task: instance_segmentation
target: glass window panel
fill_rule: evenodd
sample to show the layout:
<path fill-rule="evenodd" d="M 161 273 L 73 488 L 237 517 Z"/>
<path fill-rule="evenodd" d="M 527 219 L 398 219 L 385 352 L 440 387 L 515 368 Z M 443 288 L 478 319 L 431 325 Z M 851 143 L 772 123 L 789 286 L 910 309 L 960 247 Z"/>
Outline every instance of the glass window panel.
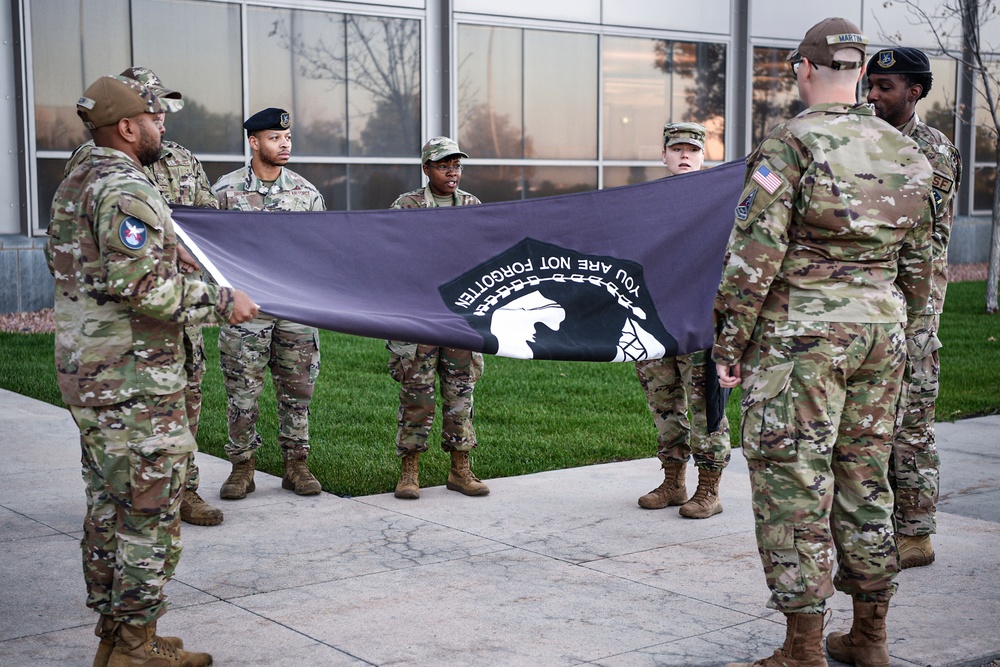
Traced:
<path fill-rule="evenodd" d="M 347 206 L 347 166 L 342 164 L 316 163 L 296 163 L 289 164 L 289 168 L 303 177 L 315 186 L 323 196 L 326 210 L 345 210 Z"/>
<path fill-rule="evenodd" d="M 348 119 L 349 154 L 368 156 L 410 156 L 418 154 L 423 143 L 421 139 L 421 60 L 420 23 L 416 20 L 348 15 L 345 20 L 347 33 Z"/>
<path fill-rule="evenodd" d="M 523 198 L 523 192 L 525 188 L 525 167 L 513 165 L 466 165 L 461 185 L 462 189 L 476 195 L 483 203 L 519 200 Z"/>
<path fill-rule="evenodd" d="M 524 34 L 524 115 L 525 157 L 551 159 L 597 159 L 597 113 L 598 41 L 596 35 L 526 30 Z"/>
<path fill-rule="evenodd" d="M 76 2 L 61 0 L 31 0 L 32 40 L 32 60 L 37 150 L 71 150 L 90 137 L 76 113 L 75 103 L 89 85 L 101 76 L 119 73 L 130 65 L 129 18 L 129 0 L 80 0 Z M 48 211 L 48 204 L 39 211 Z"/>
<path fill-rule="evenodd" d="M 877 23 L 863 23 L 862 0 L 837 0 L 835 13 L 830 13 L 831 6 L 826 6 L 820 3 L 803 3 L 799 0 L 751 0 L 750 7 L 750 28 L 752 37 L 772 37 L 782 39 L 793 38 L 796 44 L 812 26 L 828 16 L 840 16 L 855 23 L 872 38 L 878 32 Z M 872 6 L 889 4 L 884 2 L 866 2 L 864 13 L 873 12 Z M 897 27 L 891 22 L 882 22 L 882 26 L 892 26 L 894 31 Z"/>
<path fill-rule="evenodd" d="M 756 47 L 753 52 L 753 82 L 751 120 L 752 124 L 751 137 L 752 146 L 759 144 L 772 129 L 782 122 L 794 116 L 805 108 L 799 97 L 795 78 L 786 59 L 791 49 Z"/>
<path fill-rule="evenodd" d="M 344 15 L 304 11 L 253 7 L 248 10 L 249 68 L 250 81 L 249 102 L 250 114 L 270 106 L 289 110 L 292 119 L 295 154 L 305 156 L 347 156 L 347 93 L 345 59 L 346 49 Z"/>
<path fill-rule="evenodd" d="M 231 162 L 227 161 L 217 162 L 202 161 L 209 183 L 214 185 L 221 177 L 245 166 L 243 162 Z"/>
<path fill-rule="evenodd" d="M 494 14 L 504 16 L 599 23 L 601 19 L 601 0 L 454 0 L 454 11 L 459 12 Z"/>
<path fill-rule="evenodd" d="M 185 102 L 183 109 L 166 117 L 167 137 L 198 153 L 240 153 L 243 147 L 241 66 L 240 59 L 240 14 L 238 4 L 194 2 L 188 0 L 136 0 L 133 4 L 134 61 L 119 67 L 118 72 L 131 64 L 151 68 L 167 87 L 182 92 Z"/>
<path fill-rule="evenodd" d="M 526 198 L 532 198 L 597 190 L 597 167 L 570 167 L 548 166 L 535 166 L 526 169 Z"/>
<path fill-rule="evenodd" d="M 974 184 L 974 198 L 973 205 L 974 213 L 986 213 L 992 211 L 993 204 L 994 190 L 996 183 L 996 171 L 995 167 L 978 167 L 975 169 Z"/>
<path fill-rule="evenodd" d="M 249 12 L 251 108 L 257 110 L 274 105 L 289 110 L 297 127 L 297 152 L 301 155 L 325 155 L 400 156 L 420 153 L 421 79 L 420 21 L 293 10 L 254 8 Z"/>
<path fill-rule="evenodd" d="M 666 175 L 662 167 L 625 166 L 617 167 L 604 167 L 604 188 L 609 188 L 648 182 L 654 180 L 664 177 Z"/>
<path fill-rule="evenodd" d="M 608 24 L 707 33 L 717 33 L 726 34 L 729 30 L 731 15 L 730 0 L 700 0 L 696 3 L 689 0 L 616 0 L 603 3 L 603 23 Z"/>
<path fill-rule="evenodd" d="M 988 103 L 980 90 L 980 80 L 977 75 L 976 86 L 976 100 L 974 112 L 975 134 L 975 163 L 984 163 L 995 164 L 996 158 L 996 149 L 995 128 Z M 990 75 L 995 81 L 1000 75 L 1000 61 L 991 63 L 991 70 Z"/>
<path fill-rule="evenodd" d="M 348 165 L 347 178 L 348 189 L 346 207 L 338 204 L 337 209 L 361 210 L 388 209 L 400 194 L 414 190 L 423 185 L 423 174 L 417 165 L 359 165 Z"/>
<path fill-rule="evenodd" d="M 665 122 L 693 121 L 701 123 L 707 127 L 706 159 L 724 160 L 726 53 L 724 45 L 675 42 L 664 40 L 609 37 L 604 40 L 604 158 L 609 159 L 659 159 L 662 149 L 662 127 Z"/>
<path fill-rule="evenodd" d="M 36 161 L 37 168 L 38 218 L 38 230 L 46 230 L 50 221 L 50 214 L 53 197 L 64 177 L 63 172 L 67 160 L 59 158 L 55 159 L 42 159 Z"/>
<path fill-rule="evenodd" d="M 954 143 L 955 139 L 955 130 L 957 119 L 954 110 L 957 97 L 957 64 L 954 60 L 947 58 L 930 58 L 933 81 L 930 91 L 926 97 L 918 103 L 917 110 L 921 119 L 929 125 L 941 131 Z"/>
<path fill-rule="evenodd" d="M 463 150 L 475 159 L 492 158 L 523 158 L 522 105 L 522 31 L 518 29 L 462 25 L 458 30 L 458 91 L 458 141 Z"/>

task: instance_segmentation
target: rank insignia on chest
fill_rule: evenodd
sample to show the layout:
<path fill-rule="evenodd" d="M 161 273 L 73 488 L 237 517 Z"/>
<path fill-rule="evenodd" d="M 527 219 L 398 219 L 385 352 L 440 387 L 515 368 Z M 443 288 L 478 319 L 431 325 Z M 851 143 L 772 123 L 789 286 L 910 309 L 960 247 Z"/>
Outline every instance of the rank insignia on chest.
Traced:
<path fill-rule="evenodd" d="M 752 207 L 758 191 L 755 187 L 738 205 L 735 210 L 736 217 L 740 220 L 746 220 Z"/>
<path fill-rule="evenodd" d="M 148 237 L 147 230 L 144 223 L 140 220 L 131 216 L 124 219 L 121 223 L 119 229 L 119 236 L 121 241 L 126 248 L 133 250 L 141 249 L 145 244 Z"/>

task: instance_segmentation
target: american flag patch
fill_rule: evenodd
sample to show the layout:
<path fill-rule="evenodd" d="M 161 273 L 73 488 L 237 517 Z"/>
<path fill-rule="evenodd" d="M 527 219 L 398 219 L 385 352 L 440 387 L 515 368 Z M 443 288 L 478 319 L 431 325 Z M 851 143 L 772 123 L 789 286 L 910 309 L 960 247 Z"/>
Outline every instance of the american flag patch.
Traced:
<path fill-rule="evenodd" d="M 781 178 L 775 174 L 765 165 L 760 165 L 752 175 L 752 179 L 763 187 L 769 194 L 773 194 L 782 184 Z"/>

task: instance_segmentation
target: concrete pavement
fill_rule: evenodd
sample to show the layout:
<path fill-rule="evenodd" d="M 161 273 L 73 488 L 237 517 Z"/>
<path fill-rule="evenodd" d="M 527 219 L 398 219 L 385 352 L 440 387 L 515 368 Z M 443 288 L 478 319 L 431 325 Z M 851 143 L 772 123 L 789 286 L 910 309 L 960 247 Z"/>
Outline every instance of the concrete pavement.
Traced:
<path fill-rule="evenodd" d="M 213 653 L 216 665 L 545 666 L 594 665 L 604 667 L 698 666 L 765 657 L 784 640 L 782 615 L 765 607 L 767 592 L 755 544 L 745 459 L 736 451 L 721 484 L 725 513 L 701 522 L 680 518 L 674 508 L 646 512 L 635 501 L 662 479 L 655 458 L 492 480 L 490 496 L 472 499 L 440 487 L 424 489 L 419 501 L 399 501 L 390 494 L 346 499 L 327 494 L 306 498 L 281 490 L 279 478 L 257 473 L 257 491 L 241 502 L 219 501 L 217 491 L 230 469 L 228 462 L 199 453 L 203 495 L 227 513 L 221 527 L 183 526 L 185 548 L 177 573 L 167 590 L 173 607 L 160 623 L 161 634 L 182 636 L 190 649 Z M 84 504 L 77 431 L 67 411 L 0 389 L 0 665 L 89 665 L 96 648 L 95 615 L 85 608 L 79 549 Z M 888 621 L 892 667 L 983 665 L 1000 653 L 1000 415 L 938 425 L 943 474 L 935 564 L 902 572 Z M 838 592 L 829 605 L 834 611 L 827 632 L 850 627 L 850 600 Z"/>

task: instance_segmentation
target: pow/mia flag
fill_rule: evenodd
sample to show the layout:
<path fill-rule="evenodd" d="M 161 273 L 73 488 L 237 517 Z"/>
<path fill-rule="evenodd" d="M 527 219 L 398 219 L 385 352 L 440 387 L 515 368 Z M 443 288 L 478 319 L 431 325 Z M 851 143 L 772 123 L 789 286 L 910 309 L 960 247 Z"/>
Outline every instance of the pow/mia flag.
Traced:
<path fill-rule="evenodd" d="M 246 291 L 269 315 L 344 333 L 458 348 L 518 358 L 600 361 L 632 361 L 684 354 L 713 346 L 712 307 L 745 175 L 744 162 L 735 161 L 710 169 L 631 186 L 530 200 L 457 207 L 339 212 L 249 212 L 178 207 L 172 213 L 180 236 L 217 281 Z M 464 183 L 475 193 L 475 167 L 470 168 Z"/>

